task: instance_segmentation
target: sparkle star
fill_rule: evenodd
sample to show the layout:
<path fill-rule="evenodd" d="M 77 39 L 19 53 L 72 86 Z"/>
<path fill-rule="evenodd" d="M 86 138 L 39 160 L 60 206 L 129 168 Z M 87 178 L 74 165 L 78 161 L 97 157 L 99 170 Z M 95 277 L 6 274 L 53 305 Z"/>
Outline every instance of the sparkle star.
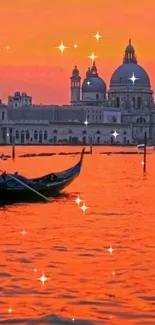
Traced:
<path fill-rule="evenodd" d="M 92 62 L 98 57 L 94 55 L 94 52 L 92 52 L 92 53 L 89 57 L 92 61 Z"/>
<path fill-rule="evenodd" d="M 10 307 L 8 310 L 9 314 L 10 313 L 13 311 Z"/>
<path fill-rule="evenodd" d="M 111 246 L 108 250 L 110 253 L 110 255 L 113 251 L 112 247 Z"/>
<path fill-rule="evenodd" d="M 83 206 L 81 208 L 83 212 L 87 211 L 85 210 L 89 208 L 84 205 L 86 204 L 83 204 Z"/>
<path fill-rule="evenodd" d="M 134 85 L 135 81 L 139 79 L 140 78 L 137 78 L 134 76 L 134 72 L 131 78 L 127 78 L 133 82 L 133 86 Z"/>
<path fill-rule="evenodd" d="M 74 45 L 75 50 L 78 46 L 77 44 L 74 44 Z"/>
<path fill-rule="evenodd" d="M 37 272 L 37 269 L 35 267 L 34 272 Z"/>
<path fill-rule="evenodd" d="M 88 125 L 88 121 L 87 120 L 83 123 L 87 126 Z"/>
<path fill-rule="evenodd" d="M 27 232 L 24 230 L 21 232 L 21 233 L 24 237 Z"/>
<path fill-rule="evenodd" d="M 90 85 L 90 81 L 88 81 L 87 83 L 88 87 Z"/>
<path fill-rule="evenodd" d="M 37 280 L 40 280 L 44 286 L 44 283 L 48 278 L 45 277 L 44 274 L 43 272 L 42 277 L 41 277 Z"/>
<path fill-rule="evenodd" d="M 146 163 L 143 161 L 140 163 L 143 165 Z"/>
<path fill-rule="evenodd" d="M 8 51 L 10 48 L 11 47 L 7 46 L 4 48 Z"/>
<path fill-rule="evenodd" d="M 99 35 L 98 31 L 95 36 L 93 37 L 95 37 L 97 41 L 103 36 Z"/>
<path fill-rule="evenodd" d="M 62 55 L 64 51 L 64 49 L 69 48 L 65 46 L 64 47 L 63 41 L 62 41 L 59 47 L 56 48 L 60 49 L 61 53 Z"/>
<path fill-rule="evenodd" d="M 75 320 L 73 317 L 72 319 L 73 323 Z"/>
<path fill-rule="evenodd" d="M 78 195 L 78 198 L 74 201 L 79 205 L 82 201 L 79 197 Z"/>
<path fill-rule="evenodd" d="M 115 137 L 115 140 L 118 135 L 119 135 L 116 131 L 116 129 L 114 133 L 111 134 Z"/>

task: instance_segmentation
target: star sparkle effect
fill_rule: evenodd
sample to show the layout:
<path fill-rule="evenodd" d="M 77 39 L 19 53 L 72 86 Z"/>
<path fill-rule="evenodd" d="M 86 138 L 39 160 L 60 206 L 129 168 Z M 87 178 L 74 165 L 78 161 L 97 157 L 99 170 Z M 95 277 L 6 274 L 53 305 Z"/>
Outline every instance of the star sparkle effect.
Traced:
<path fill-rule="evenodd" d="M 12 313 L 13 309 L 12 311 L 11 306 L 8 310 L 9 313 Z"/>
<path fill-rule="evenodd" d="M 96 34 L 94 37 L 95 37 L 97 41 L 102 37 L 98 32 L 98 30 Z"/>
<path fill-rule="evenodd" d="M 82 201 L 79 197 L 79 195 L 75 201 L 78 205 L 79 207 L 79 205 L 83 200 Z"/>
<path fill-rule="evenodd" d="M 133 82 L 133 86 L 136 80 L 139 80 L 139 78 L 136 78 L 134 74 L 134 72 L 132 76 L 133 77 L 127 78 Z"/>
<path fill-rule="evenodd" d="M 93 61 L 92 62 L 97 58 L 99 58 L 93 54 L 95 53 L 93 51 L 92 54 L 87 58 L 89 58 Z"/>
<path fill-rule="evenodd" d="M 75 43 L 73 47 L 76 49 L 78 47 L 77 43 L 76 45 Z"/>
<path fill-rule="evenodd" d="M 64 50 L 68 48 L 69 47 L 67 47 L 63 44 L 63 40 L 60 45 L 61 46 L 56 47 L 61 51 L 61 54 L 63 54 Z"/>
<path fill-rule="evenodd" d="M 89 123 L 86 118 L 86 121 L 83 123 L 87 126 Z"/>
<path fill-rule="evenodd" d="M 146 163 L 143 161 L 140 163 L 143 165 Z"/>
<path fill-rule="evenodd" d="M 113 249 L 110 245 L 110 248 L 108 250 L 111 255 L 113 251 Z"/>
<path fill-rule="evenodd" d="M 39 271 L 35 268 L 34 271 L 35 272 Z"/>
<path fill-rule="evenodd" d="M 88 208 L 85 204 L 85 203 L 80 207 L 83 212 L 85 212 Z"/>
<path fill-rule="evenodd" d="M 116 140 L 116 137 L 120 134 L 116 132 L 118 131 L 115 130 L 114 133 L 111 134 L 115 137 Z"/>
<path fill-rule="evenodd" d="M 21 233 L 24 237 L 27 233 L 24 229 Z"/>
<path fill-rule="evenodd" d="M 88 86 L 91 84 L 89 80 L 87 83 Z"/>
<path fill-rule="evenodd" d="M 5 48 L 7 52 L 11 49 L 9 48 L 11 47 L 7 46 Z"/>
<path fill-rule="evenodd" d="M 45 277 L 44 272 L 43 272 L 42 276 L 39 278 L 37 279 L 41 281 L 44 286 L 44 282 L 49 279 Z"/>

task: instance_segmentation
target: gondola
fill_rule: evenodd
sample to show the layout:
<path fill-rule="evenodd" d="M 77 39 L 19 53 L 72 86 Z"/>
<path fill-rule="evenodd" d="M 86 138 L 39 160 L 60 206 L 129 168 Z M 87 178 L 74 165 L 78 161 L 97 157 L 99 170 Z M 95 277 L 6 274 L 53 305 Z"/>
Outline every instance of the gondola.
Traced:
<path fill-rule="evenodd" d="M 23 176 L 16 173 L 14 174 L 7 173 L 3 173 L 0 177 L 0 203 L 21 202 L 37 201 L 41 199 L 37 192 L 47 197 L 54 197 L 58 195 L 65 188 L 72 183 L 74 179 L 78 176 L 81 170 L 83 159 L 85 149 L 83 149 L 81 153 L 80 159 L 78 163 L 72 167 L 66 170 L 61 172 L 51 173 L 38 178 L 33 178 L 29 179 Z"/>

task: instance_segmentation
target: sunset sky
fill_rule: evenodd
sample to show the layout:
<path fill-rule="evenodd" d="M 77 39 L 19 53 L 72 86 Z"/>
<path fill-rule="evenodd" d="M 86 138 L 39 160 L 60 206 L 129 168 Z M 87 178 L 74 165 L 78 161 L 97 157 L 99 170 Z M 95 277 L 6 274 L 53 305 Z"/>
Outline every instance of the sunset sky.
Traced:
<path fill-rule="evenodd" d="M 111 75 L 116 67 L 121 64 L 125 48 L 130 37 L 135 48 L 139 64 L 145 68 L 150 77 L 153 91 L 155 87 L 155 0 L 116 0 L 25 0 L 1 0 L 0 10 L 0 96 L 5 103 L 9 94 L 12 95 L 16 90 L 27 93 L 33 97 L 33 103 L 40 104 L 41 102 L 47 104 L 68 104 L 70 99 L 70 76 L 75 64 L 79 67 L 81 77 L 84 78 L 87 69 L 92 63 L 88 57 L 93 52 L 97 56 L 96 63 L 99 74 L 106 82 L 108 87 Z M 60 45 L 61 40 L 67 48 L 62 55 L 56 47 Z M 98 42 L 93 36 L 97 31 L 103 36 Z M 78 46 L 77 50 L 72 46 L 76 43 Z M 8 45 L 9 49 L 5 49 Z"/>

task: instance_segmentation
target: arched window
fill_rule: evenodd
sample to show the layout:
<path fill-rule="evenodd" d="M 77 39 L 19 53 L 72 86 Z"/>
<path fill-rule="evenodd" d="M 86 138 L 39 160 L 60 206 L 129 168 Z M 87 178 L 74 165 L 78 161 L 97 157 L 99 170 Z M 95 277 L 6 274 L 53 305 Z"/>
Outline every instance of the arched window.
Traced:
<path fill-rule="evenodd" d="M 45 130 L 44 133 L 44 140 L 47 140 L 48 134 L 47 135 L 47 130 Z"/>
<path fill-rule="evenodd" d="M 118 107 L 119 109 L 120 105 L 120 98 L 118 96 L 116 99 L 116 107 Z"/>
<path fill-rule="evenodd" d="M 87 134 L 87 131 L 85 130 L 81 132 L 84 134 Z"/>
<path fill-rule="evenodd" d="M 138 97 L 137 100 L 137 108 L 140 109 L 142 104 L 142 100 L 141 97 Z"/>
<path fill-rule="evenodd" d="M 96 100 L 99 100 L 99 94 L 96 94 Z"/>
<path fill-rule="evenodd" d="M 15 134 L 16 140 L 19 140 L 19 131 L 17 129 Z"/>
<path fill-rule="evenodd" d="M 30 134 L 28 130 L 26 132 L 26 140 L 29 140 L 30 136 Z"/>
<path fill-rule="evenodd" d="M 38 134 L 36 129 L 34 132 L 34 140 L 37 140 L 38 138 Z"/>
<path fill-rule="evenodd" d="M 2 120 L 6 119 L 5 118 L 5 112 L 3 110 L 2 115 Z"/>
<path fill-rule="evenodd" d="M 101 133 L 99 129 L 96 133 L 99 134 Z"/>
<path fill-rule="evenodd" d="M 125 131 L 124 130 L 123 135 L 126 135 L 128 133 Z"/>
<path fill-rule="evenodd" d="M 52 131 L 54 132 L 52 133 L 57 134 L 58 133 L 56 129 Z"/>
<path fill-rule="evenodd" d="M 145 124 L 146 123 L 146 119 L 142 117 L 141 117 L 137 119 L 136 122 L 138 124 Z"/>
<path fill-rule="evenodd" d="M 132 98 L 133 103 L 133 107 L 135 107 L 135 97 Z"/>

